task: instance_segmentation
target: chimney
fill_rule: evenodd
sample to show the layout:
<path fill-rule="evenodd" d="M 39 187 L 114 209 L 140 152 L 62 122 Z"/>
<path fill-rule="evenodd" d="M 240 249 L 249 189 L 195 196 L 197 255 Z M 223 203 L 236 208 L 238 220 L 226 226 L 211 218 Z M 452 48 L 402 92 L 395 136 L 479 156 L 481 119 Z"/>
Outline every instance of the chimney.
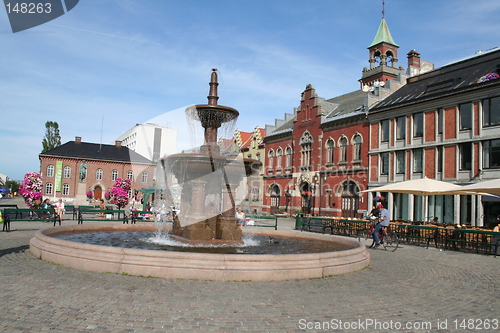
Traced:
<path fill-rule="evenodd" d="M 75 142 L 77 143 L 81 143 L 81 137 L 77 136 L 75 138 Z"/>
<path fill-rule="evenodd" d="M 122 141 L 120 141 L 116 140 L 115 143 L 116 148 L 117 147 L 121 147 Z"/>
<path fill-rule="evenodd" d="M 408 67 L 412 67 L 420 69 L 420 55 L 416 50 L 412 50 L 407 54 L 408 60 Z"/>

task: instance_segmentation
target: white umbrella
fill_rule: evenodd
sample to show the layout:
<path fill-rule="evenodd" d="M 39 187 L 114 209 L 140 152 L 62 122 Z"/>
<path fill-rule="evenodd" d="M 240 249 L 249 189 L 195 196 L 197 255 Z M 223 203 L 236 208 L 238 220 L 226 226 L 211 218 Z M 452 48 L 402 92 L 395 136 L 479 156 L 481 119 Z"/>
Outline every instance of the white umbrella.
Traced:
<path fill-rule="evenodd" d="M 394 183 L 366 190 L 361 192 L 379 192 L 402 193 L 424 196 L 424 217 L 427 217 L 427 204 L 429 195 L 456 194 L 480 194 L 484 195 L 484 193 L 466 193 L 467 190 L 463 191 L 464 187 L 447 182 L 432 179 L 426 178 L 417 179 Z"/>
<path fill-rule="evenodd" d="M 459 192 L 463 192 L 455 194 L 465 194 L 488 195 L 500 195 L 500 179 L 491 179 L 493 180 L 484 181 L 473 184 L 462 186 Z"/>

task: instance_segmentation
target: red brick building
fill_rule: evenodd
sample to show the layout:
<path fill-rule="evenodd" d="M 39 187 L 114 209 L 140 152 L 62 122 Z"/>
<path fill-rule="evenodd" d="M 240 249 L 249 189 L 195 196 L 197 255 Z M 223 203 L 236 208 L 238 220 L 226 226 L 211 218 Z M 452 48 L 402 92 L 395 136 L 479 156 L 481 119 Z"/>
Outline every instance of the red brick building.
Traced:
<path fill-rule="evenodd" d="M 369 157 L 370 165 L 369 186 L 372 188 L 390 183 L 426 177 L 446 181 L 460 185 L 472 184 L 479 181 L 500 178 L 500 47 L 490 50 L 408 79 L 407 84 L 369 110 L 370 132 L 370 146 Z M 387 194 L 389 207 L 393 212 L 393 219 L 428 220 L 435 216 L 445 223 L 493 226 L 498 223 L 497 217 L 500 216 L 500 202 L 498 198 L 463 195 L 430 196 L 428 204 L 428 216 L 423 216 L 423 207 L 424 201 L 422 197 L 405 194 Z"/>
<path fill-rule="evenodd" d="M 110 145 L 82 142 L 80 137 L 76 137 L 75 141 L 70 141 L 58 147 L 39 155 L 40 163 L 40 172 L 43 178 L 43 196 L 49 198 L 63 198 L 66 203 L 74 203 L 78 196 L 84 196 L 86 191 L 91 191 L 93 198 L 98 199 L 103 198 L 105 193 L 114 185 L 116 178 L 128 178 L 132 180 L 132 190 L 139 190 L 153 185 L 154 177 L 155 163 L 138 154 L 126 147 L 122 146 L 119 140 L 114 145 Z M 80 179 L 81 168 L 82 162 L 86 167 L 84 180 Z"/>

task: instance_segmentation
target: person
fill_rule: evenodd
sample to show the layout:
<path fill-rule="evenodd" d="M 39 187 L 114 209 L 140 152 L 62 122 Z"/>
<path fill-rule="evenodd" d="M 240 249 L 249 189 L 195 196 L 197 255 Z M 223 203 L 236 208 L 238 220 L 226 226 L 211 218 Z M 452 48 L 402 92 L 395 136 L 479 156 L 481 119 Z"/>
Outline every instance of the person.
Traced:
<path fill-rule="evenodd" d="M 380 211 L 376 206 L 372 206 L 372 210 L 370 212 L 368 216 L 371 218 L 378 218 L 380 215 Z"/>
<path fill-rule="evenodd" d="M 59 222 L 60 224 L 63 219 L 64 207 L 64 203 L 62 199 L 61 197 L 55 205 L 56 209 L 56 214 L 57 214 L 59 218 Z"/>
<path fill-rule="evenodd" d="M 96 204 L 95 207 L 100 209 L 101 210 L 105 210 L 106 208 L 105 204 L 104 206 L 104 201 L 102 199 L 98 199 Z M 98 214 L 101 219 L 103 219 L 105 215 L 102 211 L 101 213 Z"/>
<path fill-rule="evenodd" d="M 378 208 L 380 212 L 379 221 L 375 227 L 374 231 L 373 232 L 374 243 L 374 247 L 379 247 L 380 245 L 379 233 L 383 226 L 384 227 L 388 227 L 390 222 L 390 212 L 381 204 L 380 204 L 376 207 Z"/>
<path fill-rule="evenodd" d="M 241 208 L 238 208 L 236 213 L 235 216 L 240 227 L 243 227 L 244 224 L 246 219 L 245 213 L 243 213 Z"/>
<path fill-rule="evenodd" d="M 41 206 L 42 209 L 48 209 L 52 208 L 52 204 L 51 206 L 50 201 L 48 198 L 44 200 Z"/>

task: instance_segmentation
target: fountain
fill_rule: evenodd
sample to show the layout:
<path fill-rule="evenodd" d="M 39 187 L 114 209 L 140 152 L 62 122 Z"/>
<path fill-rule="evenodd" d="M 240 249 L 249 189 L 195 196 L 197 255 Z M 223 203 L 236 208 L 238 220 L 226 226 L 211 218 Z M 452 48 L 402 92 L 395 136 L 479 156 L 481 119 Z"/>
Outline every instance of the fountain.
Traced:
<path fill-rule="evenodd" d="M 242 231 L 238 226 L 235 217 L 235 194 L 241 181 L 253 173 L 258 173 L 261 167 L 261 162 L 257 160 L 243 159 L 237 156 L 221 156 L 219 147 L 217 143 L 217 133 L 222 124 L 233 121 L 238 117 L 239 113 L 236 109 L 216 104 L 219 98 L 217 92 L 218 82 L 216 68 L 212 70 L 208 100 L 208 104 L 194 106 L 187 109 L 186 113 L 192 118 L 199 121 L 204 129 L 204 143 L 201 147 L 199 152 L 193 153 L 171 155 L 160 160 L 159 177 L 165 177 L 162 182 L 164 187 L 171 188 L 172 181 L 171 177 L 175 177 L 178 183 L 182 185 L 180 213 L 175 217 L 172 233 L 176 239 L 191 244 L 224 244 L 228 245 L 241 244 Z"/>
<path fill-rule="evenodd" d="M 235 109 L 217 104 L 217 74 L 215 69 L 211 73 L 210 90 L 207 105 L 196 105 L 187 109 L 186 113 L 199 121 L 204 129 L 204 143 L 197 152 L 171 155 L 159 161 L 161 190 L 156 197 L 166 197 L 162 205 L 166 207 L 175 181 L 182 187 L 181 192 L 180 212 L 166 230 L 171 233 L 171 237 L 189 246 L 241 246 L 243 232 L 274 239 L 283 238 L 302 239 L 314 242 L 329 242 L 337 244 L 340 250 L 331 250 L 309 253 L 237 254 L 233 253 L 177 252 L 87 244 L 56 238 L 61 235 L 101 232 L 151 232 L 157 230 L 157 225 L 152 223 L 137 224 L 105 223 L 82 225 L 66 225 L 39 230 L 30 241 L 30 252 L 38 258 L 74 268 L 102 272 L 170 278 L 213 280 L 262 281 L 316 278 L 353 272 L 364 268 L 370 264 L 370 256 L 365 246 L 351 238 L 293 231 L 266 230 L 258 228 L 247 231 L 239 228 L 234 217 L 239 188 L 246 178 L 258 172 L 261 166 L 259 161 L 233 156 L 222 156 L 217 143 L 217 133 L 222 124 L 235 120 L 239 114 Z"/>

